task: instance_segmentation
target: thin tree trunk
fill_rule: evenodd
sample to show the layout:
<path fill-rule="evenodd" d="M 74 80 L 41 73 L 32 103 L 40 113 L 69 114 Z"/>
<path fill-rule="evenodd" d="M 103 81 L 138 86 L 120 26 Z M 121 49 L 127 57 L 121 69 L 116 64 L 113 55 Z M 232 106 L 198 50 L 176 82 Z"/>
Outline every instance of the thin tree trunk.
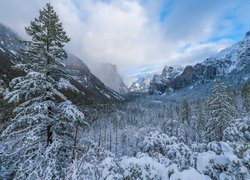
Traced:
<path fill-rule="evenodd" d="M 52 134 L 51 127 L 53 126 L 49 125 L 47 127 L 47 145 L 48 147 L 51 143 L 52 145 Z M 48 116 L 50 117 L 52 113 L 52 108 L 50 107 L 48 107 Z M 50 64 L 50 60 L 48 56 L 47 58 L 47 66 L 48 68 Z M 47 39 L 47 43 L 46 48 L 47 52 L 49 52 L 49 44 Z M 47 78 L 48 78 L 50 74 L 50 70 L 48 69 L 46 73 Z M 48 101 L 51 100 L 49 96 L 47 99 Z M 47 36 L 48 38 L 49 34 L 47 31 Z M 50 89 L 47 89 L 47 91 L 50 91 Z"/>
<path fill-rule="evenodd" d="M 109 135 L 109 149 L 111 153 L 112 150 L 112 124 L 110 119 Z"/>
<path fill-rule="evenodd" d="M 51 125 L 48 125 L 47 128 L 47 145 L 48 147 L 51 143 L 52 145 L 52 136 Z"/>
<path fill-rule="evenodd" d="M 72 160 L 75 160 L 76 158 L 76 151 L 77 141 L 78 127 L 78 123 L 76 126 L 74 139 L 74 143 L 72 156 Z"/>

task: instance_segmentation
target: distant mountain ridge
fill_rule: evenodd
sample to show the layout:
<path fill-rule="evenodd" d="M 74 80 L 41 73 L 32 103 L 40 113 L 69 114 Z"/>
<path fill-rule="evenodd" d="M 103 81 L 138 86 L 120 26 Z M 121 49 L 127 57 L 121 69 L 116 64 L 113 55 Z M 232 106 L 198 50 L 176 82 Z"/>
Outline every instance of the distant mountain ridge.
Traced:
<path fill-rule="evenodd" d="M 129 85 L 129 91 L 132 92 L 148 92 L 150 84 L 151 78 L 152 80 L 153 75 L 149 74 L 145 75 L 138 77 L 136 81 L 135 81 Z"/>
<path fill-rule="evenodd" d="M 211 57 L 200 63 L 198 63 L 193 66 L 186 66 L 181 72 L 174 68 L 167 69 L 165 67 L 161 75 L 155 75 L 150 84 L 149 91 L 150 94 L 162 94 L 185 88 L 192 86 L 198 86 L 212 81 L 217 78 L 221 79 L 229 84 L 238 84 L 243 82 L 250 78 L 250 30 L 241 41 L 221 51 L 217 54 Z M 167 78 L 165 72 L 171 72 L 172 75 Z M 175 72 L 178 71 L 179 73 Z"/>

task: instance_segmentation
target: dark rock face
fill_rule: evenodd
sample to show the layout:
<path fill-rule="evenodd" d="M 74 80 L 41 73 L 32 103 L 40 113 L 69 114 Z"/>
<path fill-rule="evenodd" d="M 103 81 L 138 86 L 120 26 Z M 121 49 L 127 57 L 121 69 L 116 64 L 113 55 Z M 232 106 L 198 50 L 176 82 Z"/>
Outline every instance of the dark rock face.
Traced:
<path fill-rule="evenodd" d="M 210 80 L 215 79 L 216 75 L 216 67 L 210 66 L 206 66 L 204 73 L 204 75 L 205 79 L 206 79 Z"/>
<path fill-rule="evenodd" d="M 183 72 L 180 76 L 182 79 L 188 82 L 189 82 L 193 79 L 194 75 L 194 71 L 192 66 L 187 66 L 184 70 Z"/>
<path fill-rule="evenodd" d="M 242 40 L 238 43 L 230 47 L 223 50 L 216 55 L 212 57 L 208 58 L 202 63 L 198 63 L 193 66 L 186 66 L 182 73 L 172 77 L 166 78 L 166 70 L 165 67 L 161 75 L 155 75 L 153 79 L 150 84 L 149 93 L 152 94 L 162 94 L 191 86 L 197 86 L 205 83 L 210 82 L 217 78 L 220 78 L 225 81 L 229 84 L 236 83 L 240 83 L 250 78 L 250 30 Z M 175 70 L 171 67 L 171 71 Z"/>
<path fill-rule="evenodd" d="M 200 82 L 201 83 L 207 80 L 211 80 L 215 78 L 216 76 L 216 68 L 211 66 L 206 66 L 202 64 L 197 64 L 194 66 L 186 66 L 182 73 L 171 79 L 163 80 L 161 76 L 159 75 L 155 75 L 150 85 L 149 92 L 151 94 L 156 94 L 154 93 L 162 94 L 166 92 L 171 92 L 171 91 L 187 87 L 187 86 L 191 85 L 196 82 L 196 84 L 199 80 Z"/>

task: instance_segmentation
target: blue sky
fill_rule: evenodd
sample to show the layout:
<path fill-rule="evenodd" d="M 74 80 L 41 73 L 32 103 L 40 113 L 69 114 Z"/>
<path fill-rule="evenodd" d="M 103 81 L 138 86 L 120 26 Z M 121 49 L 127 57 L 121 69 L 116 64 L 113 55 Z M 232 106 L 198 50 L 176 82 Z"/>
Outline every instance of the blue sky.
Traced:
<path fill-rule="evenodd" d="M 55 8 L 68 34 L 71 38 L 71 42 L 67 46 L 68 51 L 72 52 L 88 63 L 89 66 L 93 68 L 96 62 L 109 62 L 117 65 L 119 71 L 128 83 L 135 76 L 146 73 L 160 72 L 165 65 L 184 65 L 196 63 L 239 41 L 250 28 L 250 0 L 133 0 L 49 0 Z M 27 0 L 23 1 L 17 0 L 0 0 L 0 21 L 13 29 L 22 36 L 26 37 L 24 29 L 34 17 L 38 15 L 38 10 L 42 8 L 46 2 L 43 0 Z"/>

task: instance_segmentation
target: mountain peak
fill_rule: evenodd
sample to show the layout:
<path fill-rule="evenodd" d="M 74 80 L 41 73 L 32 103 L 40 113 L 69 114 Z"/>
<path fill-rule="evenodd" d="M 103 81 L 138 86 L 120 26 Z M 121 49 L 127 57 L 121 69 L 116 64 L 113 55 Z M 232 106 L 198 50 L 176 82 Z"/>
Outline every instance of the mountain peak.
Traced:
<path fill-rule="evenodd" d="M 250 34 L 250 31 L 248 31 L 245 36 L 247 37 L 248 36 L 249 38 Z"/>
<path fill-rule="evenodd" d="M 177 66 L 176 67 L 172 66 L 165 66 L 162 72 L 161 76 L 162 76 L 167 79 L 171 79 L 175 77 L 180 74 L 183 70 L 183 67 Z"/>

